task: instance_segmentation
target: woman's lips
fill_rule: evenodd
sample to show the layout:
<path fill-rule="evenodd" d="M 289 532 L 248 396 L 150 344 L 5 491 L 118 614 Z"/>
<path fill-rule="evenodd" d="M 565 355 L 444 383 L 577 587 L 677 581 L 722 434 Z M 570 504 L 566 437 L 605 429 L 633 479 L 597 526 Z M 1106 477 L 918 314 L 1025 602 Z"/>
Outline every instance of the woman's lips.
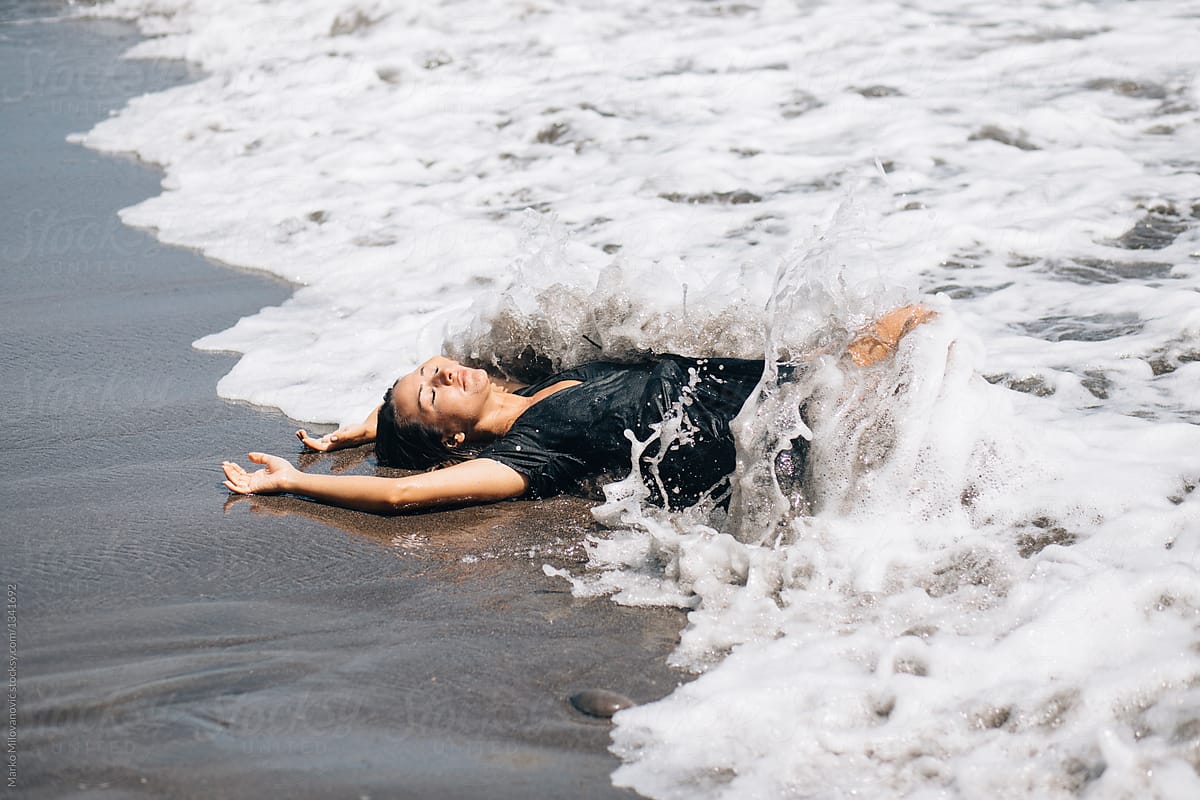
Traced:
<path fill-rule="evenodd" d="M 477 387 L 477 377 L 474 373 L 478 371 L 466 368 L 462 368 L 458 375 L 461 388 L 466 391 L 474 391 Z"/>

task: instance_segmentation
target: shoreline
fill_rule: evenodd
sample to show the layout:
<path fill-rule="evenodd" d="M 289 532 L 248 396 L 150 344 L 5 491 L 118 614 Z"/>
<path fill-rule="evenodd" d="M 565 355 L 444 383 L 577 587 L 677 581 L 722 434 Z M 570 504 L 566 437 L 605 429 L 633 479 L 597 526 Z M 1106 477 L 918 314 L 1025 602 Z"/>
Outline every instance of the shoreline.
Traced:
<path fill-rule="evenodd" d="M 594 526 L 582 500 L 529 501 L 415 517 L 386 518 L 324 507 L 291 497 L 226 498 L 218 463 L 255 447 L 277 452 L 312 470 L 374 472 L 361 451 L 303 456 L 281 413 L 216 398 L 215 383 L 231 364 L 228 355 L 194 350 L 190 342 L 292 295 L 283 280 L 220 265 L 121 224 L 115 212 L 159 191 L 159 174 L 132 159 L 104 156 L 65 142 L 134 92 L 164 88 L 188 77 L 182 63 L 117 60 L 139 38 L 130 25 L 90 19 L 10 25 L 0 57 L 17 59 L 16 79 L 51 94 L 6 91 L 4 143 L 13 154 L 1 241 L 29 243 L 0 253 L 6 282 L 4 368 L 13 380 L 1 391 L 19 436 L 3 469 L 5 579 L 17 587 L 21 608 L 18 789 L 33 797 L 102 789 L 115 796 L 248 797 L 269 793 L 309 798 L 376 791 L 391 796 L 502 797 L 632 797 L 611 785 L 608 726 L 571 710 L 566 697 L 583 687 L 609 688 L 646 702 L 667 694 L 688 677 L 665 666 L 685 617 L 678 610 L 621 608 L 605 598 L 581 600 L 541 572 L 541 564 L 570 565 L 579 561 L 578 543 Z M 65 79 L 39 82 L 37 71 L 54 69 Z M 71 52 L 66 73 L 53 60 Z"/>

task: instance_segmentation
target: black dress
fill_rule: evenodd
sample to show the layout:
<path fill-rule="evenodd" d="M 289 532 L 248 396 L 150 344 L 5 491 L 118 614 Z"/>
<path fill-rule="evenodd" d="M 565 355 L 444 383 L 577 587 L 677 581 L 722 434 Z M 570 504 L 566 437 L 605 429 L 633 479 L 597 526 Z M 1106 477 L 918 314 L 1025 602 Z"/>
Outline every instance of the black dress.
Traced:
<path fill-rule="evenodd" d="M 518 418 L 508 433 L 478 454 L 513 468 L 529 480 L 528 496 L 545 497 L 574 489 L 586 478 L 605 473 L 627 474 L 631 468 L 631 443 L 624 431 L 631 431 L 641 442 L 648 439 L 665 419 L 678 419 L 681 436 L 670 443 L 663 454 L 656 440 L 642 453 L 642 472 L 654 502 L 676 508 L 692 505 L 709 491 L 719 494 L 735 465 L 735 449 L 729 425 L 758 383 L 764 369 L 762 360 L 722 359 L 695 359 L 664 355 L 654 362 L 633 365 L 597 362 L 567 370 L 516 392 L 525 397 L 561 381 L 577 380 L 583 383 L 563 389 L 537 402 Z M 659 480 L 667 495 L 659 490 Z"/>

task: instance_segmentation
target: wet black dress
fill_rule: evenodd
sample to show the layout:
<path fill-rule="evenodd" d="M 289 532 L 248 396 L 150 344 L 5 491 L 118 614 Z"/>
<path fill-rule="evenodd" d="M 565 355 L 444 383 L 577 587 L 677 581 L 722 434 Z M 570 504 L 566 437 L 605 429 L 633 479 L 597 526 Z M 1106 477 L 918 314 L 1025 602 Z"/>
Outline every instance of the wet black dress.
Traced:
<path fill-rule="evenodd" d="M 664 356 L 651 363 L 633 365 L 597 362 L 567 370 L 516 392 L 527 397 L 560 381 L 579 380 L 579 385 L 563 389 L 538 402 L 523 413 L 505 436 L 485 448 L 478 456 L 503 463 L 525 476 L 530 481 L 527 496 L 544 497 L 572 490 L 584 479 L 603 473 L 627 475 L 631 468 L 631 443 L 624 433 L 627 429 L 644 442 L 666 418 L 679 418 L 682 435 L 662 453 L 657 440 L 642 454 L 642 472 L 655 502 L 677 508 L 691 505 L 712 489 L 719 493 L 735 463 L 735 449 L 729 425 L 756 386 L 763 372 L 762 360 L 704 359 Z M 665 502 L 650 464 L 657 461 L 656 474 L 666 492 Z"/>

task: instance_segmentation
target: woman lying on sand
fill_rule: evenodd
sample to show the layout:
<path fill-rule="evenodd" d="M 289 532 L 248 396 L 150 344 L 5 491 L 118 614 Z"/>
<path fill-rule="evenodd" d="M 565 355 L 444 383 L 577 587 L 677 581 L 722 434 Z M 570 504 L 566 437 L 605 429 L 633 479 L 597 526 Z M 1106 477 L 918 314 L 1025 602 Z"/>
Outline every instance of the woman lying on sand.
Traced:
<path fill-rule="evenodd" d="M 690 506 L 706 496 L 718 497 L 736 463 L 730 424 L 762 376 L 762 360 L 661 357 L 649 363 L 630 365 L 596 362 L 562 372 L 532 386 L 508 383 L 439 356 L 397 380 L 367 419 L 314 440 L 301 430 L 296 434 L 311 450 L 326 451 L 374 443 L 379 465 L 431 471 L 399 478 L 310 474 L 297 470 L 284 458 L 255 452 L 248 459 L 264 467 L 250 473 L 234 462 L 224 462 L 225 484 L 235 494 L 290 493 L 345 507 L 382 513 L 558 494 L 597 474 L 630 466 L 631 442 L 626 431 L 644 443 L 665 420 L 679 429 L 664 453 L 653 443 L 641 455 L 644 476 L 652 476 L 651 500 L 675 508 Z M 869 366 L 894 352 L 901 337 L 934 314 L 916 304 L 889 311 L 849 345 L 848 353 L 857 366 Z"/>

